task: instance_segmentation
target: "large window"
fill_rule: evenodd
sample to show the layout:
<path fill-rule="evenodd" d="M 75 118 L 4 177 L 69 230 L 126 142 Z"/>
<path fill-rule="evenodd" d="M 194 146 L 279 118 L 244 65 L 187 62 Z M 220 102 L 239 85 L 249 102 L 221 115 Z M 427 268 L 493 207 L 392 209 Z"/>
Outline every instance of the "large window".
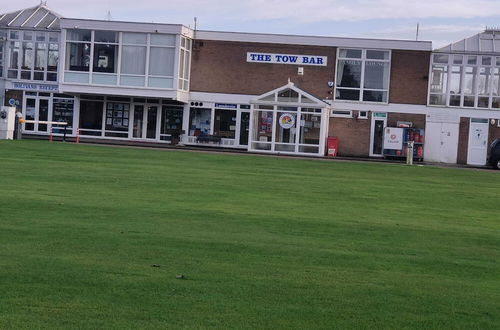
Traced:
<path fill-rule="evenodd" d="M 433 54 L 432 59 L 432 65 L 429 89 L 429 105 L 435 105 L 456 107 L 477 108 L 500 108 L 499 90 L 500 57 L 468 55 Z"/>
<path fill-rule="evenodd" d="M 10 31 L 9 36 L 9 57 L 8 78 L 17 79 L 41 81 L 45 80 L 50 81 L 57 81 L 58 44 L 59 38 L 59 34 L 54 32 L 15 31 Z"/>
<path fill-rule="evenodd" d="M 191 56 L 192 40 L 185 37 L 181 37 L 181 47 L 180 51 L 179 70 L 179 82 L 178 80 L 179 89 L 187 91 L 189 88 L 189 82 L 190 68 Z"/>
<path fill-rule="evenodd" d="M 104 85 L 116 85 L 140 87 L 148 87 L 169 89 L 174 88 L 174 78 L 176 58 L 179 58 L 179 72 L 178 89 L 188 90 L 188 86 L 190 59 L 191 40 L 172 34 L 119 32 L 109 31 L 71 30 L 67 31 L 67 54 L 65 69 L 65 82 Z"/>
<path fill-rule="evenodd" d="M 390 51 L 378 50 L 344 49 L 340 48 L 338 52 L 336 87 L 335 99 L 340 100 L 374 102 L 379 102 L 384 103 L 388 102 L 389 79 L 390 71 Z"/>

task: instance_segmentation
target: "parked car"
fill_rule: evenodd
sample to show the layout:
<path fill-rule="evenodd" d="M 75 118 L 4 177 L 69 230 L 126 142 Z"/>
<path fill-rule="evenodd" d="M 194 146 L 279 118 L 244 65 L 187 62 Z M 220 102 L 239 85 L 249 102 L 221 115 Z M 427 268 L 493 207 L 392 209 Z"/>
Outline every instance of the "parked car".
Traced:
<path fill-rule="evenodd" d="M 490 146 L 489 155 L 489 164 L 493 166 L 495 169 L 499 169 L 500 171 L 500 138 L 498 138 L 494 140 Z"/>

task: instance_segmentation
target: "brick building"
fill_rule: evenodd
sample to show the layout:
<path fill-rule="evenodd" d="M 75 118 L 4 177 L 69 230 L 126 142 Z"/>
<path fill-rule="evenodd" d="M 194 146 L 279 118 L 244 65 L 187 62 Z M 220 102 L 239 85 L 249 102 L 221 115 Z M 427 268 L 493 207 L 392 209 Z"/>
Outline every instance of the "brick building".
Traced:
<path fill-rule="evenodd" d="M 482 138 L 487 135 L 487 142 L 498 137 L 498 72 L 500 65 L 496 34 L 490 30 L 433 52 L 431 41 L 419 41 L 305 36 L 206 31 L 197 31 L 181 25 L 92 20 L 64 18 L 42 5 L 0 15 L 0 84 L 2 103 L 14 106 L 32 123 L 25 124 L 23 133 L 41 137 L 62 132 L 57 124 L 43 124 L 38 121 L 67 122 L 69 135 L 89 140 L 115 140 L 164 144 L 177 143 L 233 148 L 261 152 L 325 156 L 327 137 L 336 137 L 338 155 L 343 156 L 404 158 L 406 141 L 415 141 L 415 156 L 432 161 L 483 165 L 486 160 Z"/>

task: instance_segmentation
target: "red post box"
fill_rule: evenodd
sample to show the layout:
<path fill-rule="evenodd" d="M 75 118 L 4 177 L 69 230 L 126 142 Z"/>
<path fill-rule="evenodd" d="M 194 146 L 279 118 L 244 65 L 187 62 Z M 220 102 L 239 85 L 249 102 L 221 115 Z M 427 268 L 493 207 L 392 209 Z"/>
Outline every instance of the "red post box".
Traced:
<path fill-rule="evenodd" d="M 327 142 L 327 156 L 330 157 L 337 157 L 338 149 L 338 138 L 334 137 L 328 137 Z"/>

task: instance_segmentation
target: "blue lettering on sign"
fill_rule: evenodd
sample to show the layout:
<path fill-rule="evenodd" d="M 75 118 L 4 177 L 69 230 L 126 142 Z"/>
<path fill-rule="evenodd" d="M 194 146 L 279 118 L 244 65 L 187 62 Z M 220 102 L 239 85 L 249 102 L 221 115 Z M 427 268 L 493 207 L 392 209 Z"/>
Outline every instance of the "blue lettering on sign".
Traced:
<path fill-rule="evenodd" d="M 30 90 L 41 91 L 57 91 L 59 90 L 58 85 L 40 84 L 27 83 L 13 82 L 13 87 L 16 89 Z"/>
<path fill-rule="evenodd" d="M 218 108 L 235 109 L 237 108 L 237 105 L 235 104 L 229 104 L 215 103 L 215 107 Z"/>

